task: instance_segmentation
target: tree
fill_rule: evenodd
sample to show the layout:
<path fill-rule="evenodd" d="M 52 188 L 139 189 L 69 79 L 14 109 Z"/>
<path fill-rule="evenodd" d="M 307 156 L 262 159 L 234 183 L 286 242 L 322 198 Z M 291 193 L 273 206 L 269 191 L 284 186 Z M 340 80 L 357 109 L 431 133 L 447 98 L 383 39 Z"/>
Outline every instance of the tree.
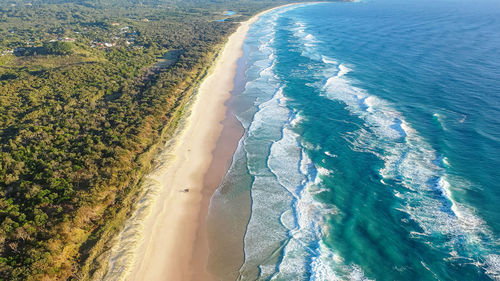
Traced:
<path fill-rule="evenodd" d="M 56 55 L 68 55 L 72 53 L 72 50 L 74 46 L 72 43 L 68 42 L 55 41 L 57 42 L 52 42 L 44 43 L 44 47 L 43 45 L 44 50 L 47 54 Z"/>

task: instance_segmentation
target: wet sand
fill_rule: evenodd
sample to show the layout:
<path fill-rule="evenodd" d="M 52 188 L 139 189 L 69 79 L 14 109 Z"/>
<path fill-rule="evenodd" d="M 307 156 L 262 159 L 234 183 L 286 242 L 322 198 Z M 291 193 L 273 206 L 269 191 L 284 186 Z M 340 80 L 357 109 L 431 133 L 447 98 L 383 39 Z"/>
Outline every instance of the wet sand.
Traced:
<path fill-rule="evenodd" d="M 135 260 L 126 280 L 174 280 L 178 281 L 189 280 L 211 280 L 205 270 L 208 253 L 204 236 L 206 225 L 205 220 L 211 196 L 222 179 L 230 164 L 232 155 L 243 132 L 241 128 L 233 127 L 237 124 L 229 120 L 225 121 L 227 114 L 225 103 L 230 96 L 238 58 L 242 56 L 242 45 L 249 27 L 258 17 L 254 17 L 250 20 L 242 23 L 236 32 L 232 34 L 216 62 L 211 74 L 206 77 L 200 86 L 185 129 L 177 139 L 175 146 L 171 153 L 174 160 L 170 163 L 164 174 L 158 180 L 164 186 L 144 223 L 143 241 L 135 254 Z M 215 150 L 217 144 L 225 149 Z M 220 137 L 224 131 L 224 138 Z M 190 191 L 181 192 L 186 189 Z"/>
<path fill-rule="evenodd" d="M 226 119 L 222 122 L 223 128 L 221 135 L 217 143 L 216 148 L 213 153 L 213 159 L 207 172 L 204 179 L 203 194 L 203 199 L 200 207 L 199 220 L 199 228 L 197 232 L 197 236 L 192 258 L 193 275 L 191 280 L 221 280 L 209 267 L 210 246 L 214 246 L 214 243 L 210 239 L 207 223 L 224 224 L 224 218 L 218 217 L 209 221 L 207 217 L 209 210 L 211 198 L 219 186 L 231 164 L 232 157 L 244 132 L 243 128 L 229 110 L 226 113 Z M 243 261 L 243 254 L 242 239 L 235 245 L 228 245 L 223 243 L 215 244 L 218 247 L 232 247 L 232 257 L 229 263 L 233 267 L 238 267 Z M 220 231 L 229 231 L 226 229 L 217 229 Z M 217 235 L 218 231 L 214 234 Z"/>
<path fill-rule="evenodd" d="M 262 13 L 241 24 L 237 31 L 230 36 L 227 43 L 217 59 L 210 75 L 205 78 L 200 86 L 184 129 L 178 137 L 168 154 L 169 163 L 155 179 L 161 187 L 147 215 L 141 222 L 141 240 L 126 253 L 131 256 L 125 264 L 117 264 L 116 268 L 120 273 L 112 280 L 135 280 L 199 281 L 220 280 L 209 272 L 208 262 L 210 254 L 208 234 L 207 217 L 212 196 L 221 182 L 231 163 L 233 154 L 244 132 L 242 127 L 227 108 L 226 104 L 233 89 L 238 59 L 243 56 L 242 46 L 250 26 Z M 237 266 L 243 262 L 243 229 L 238 231 L 232 244 L 234 248 L 227 252 L 229 256 L 221 255 L 230 266 L 233 274 L 237 274 Z M 227 231 L 221 228 L 213 232 L 209 236 L 217 235 L 217 231 Z"/>

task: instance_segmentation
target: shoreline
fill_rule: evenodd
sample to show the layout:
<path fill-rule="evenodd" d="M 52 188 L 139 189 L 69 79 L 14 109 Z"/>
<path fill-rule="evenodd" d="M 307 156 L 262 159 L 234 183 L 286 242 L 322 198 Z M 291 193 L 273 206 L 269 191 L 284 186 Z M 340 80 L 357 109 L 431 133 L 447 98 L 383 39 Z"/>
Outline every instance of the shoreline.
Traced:
<path fill-rule="evenodd" d="M 226 107 L 224 103 L 229 99 L 233 84 L 233 79 L 236 68 L 236 61 L 242 54 L 241 48 L 247 32 L 250 26 L 256 19 L 252 18 L 239 26 L 236 32 L 231 35 L 217 58 L 210 74 L 204 78 L 198 90 L 185 128 L 177 138 L 175 147 L 171 153 L 174 159 L 159 180 L 163 187 L 158 199 L 145 222 L 144 241 L 138 249 L 132 269 L 126 280 L 191 280 L 194 272 L 192 259 L 200 227 L 203 223 L 201 212 L 205 201 L 212 196 L 206 190 L 205 177 L 214 159 L 212 154 L 223 130 L 222 122 L 226 116 Z M 216 168 L 215 174 L 219 173 L 223 177 L 225 170 Z"/>
<path fill-rule="evenodd" d="M 235 32 L 231 34 L 216 59 L 207 76 L 202 80 L 188 114 L 185 119 L 186 124 L 179 134 L 170 141 L 174 146 L 158 155 L 165 164 L 156 171 L 147 176 L 158 186 L 157 191 L 147 195 L 155 200 L 148 206 L 140 208 L 145 212 L 147 207 L 147 214 L 138 219 L 127 223 L 124 228 L 142 238 L 124 242 L 110 261 L 112 268 L 110 275 L 106 274 L 106 280 L 174 280 L 178 281 L 189 280 L 206 281 L 215 279 L 207 270 L 209 252 L 208 245 L 207 218 L 211 199 L 231 165 L 233 155 L 244 132 L 243 128 L 229 110 L 227 103 L 234 88 L 234 81 L 237 71 L 237 62 L 243 55 L 243 43 L 250 27 L 261 15 L 283 7 L 299 4 L 293 3 L 264 10 L 241 23 Z M 122 232 L 120 236 L 127 235 Z"/>
<path fill-rule="evenodd" d="M 260 13 L 240 24 L 237 30 L 231 35 L 221 51 L 209 75 L 203 79 L 191 107 L 191 113 L 186 119 L 187 124 L 175 141 L 174 147 L 168 155 L 173 159 L 157 180 L 162 186 L 157 199 L 151 207 L 151 211 L 142 223 L 144 227 L 142 240 L 134 251 L 133 264 L 129 264 L 129 274 L 117 279 L 132 280 L 195 280 L 210 280 L 210 275 L 205 270 L 208 249 L 204 235 L 205 221 L 210 199 L 228 169 L 238 142 L 243 133 L 241 128 L 241 135 L 236 134 L 230 139 L 235 140 L 234 149 L 219 153 L 215 152 L 217 144 L 222 141 L 226 145 L 231 145 L 231 141 L 225 142 L 220 138 L 224 128 L 232 122 L 222 123 L 228 116 L 226 102 L 230 97 L 230 93 L 233 89 L 233 80 L 236 73 L 238 59 L 243 55 L 242 46 L 250 26 L 263 14 L 279 7 L 277 7 Z M 187 188 L 189 192 L 182 192 Z"/>
<path fill-rule="evenodd" d="M 220 186 L 232 163 L 234 154 L 246 130 L 231 111 L 231 102 L 234 94 L 244 90 L 245 84 L 237 85 L 244 81 L 245 77 L 236 77 L 240 74 L 244 76 L 244 71 L 240 73 L 239 61 L 244 55 L 242 47 L 250 26 L 254 23 L 263 15 L 278 9 L 304 3 L 298 2 L 277 6 L 260 12 L 241 24 L 236 33 L 245 25 L 244 37 L 240 44 L 237 57 L 233 57 L 233 68 L 231 74 L 231 87 L 224 102 L 224 117 L 218 124 L 223 126 L 212 152 L 212 159 L 203 179 L 203 197 L 199 214 L 199 227 L 196 233 L 196 239 L 192 253 L 190 277 L 185 280 L 200 281 L 220 281 L 225 280 L 232 275 L 237 278 L 238 269 L 244 261 L 243 239 L 245 234 L 232 229 L 230 235 L 241 234 L 241 249 L 234 249 L 235 244 L 234 237 L 231 242 L 220 243 L 213 240 L 213 237 L 224 237 L 218 228 L 215 232 L 213 228 L 228 226 L 224 219 L 216 216 L 209 219 L 210 206 L 214 195 Z M 215 245 L 219 248 L 225 248 L 224 253 L 225 257 L 222 261 L 218 252 L 219 257 L 212 257 L 214 253 L 210 251 L 210 247 Z M 214 267 L 214 261 L 221 263 L 218 267 Z M 208 225 L 216 223 L 217 227 L 211 225 L 211 231 Z M 304 2 L 308 3 L 318 3 L 316 2 Z M 238 91 L 237 87 L 242 87 Z"/>

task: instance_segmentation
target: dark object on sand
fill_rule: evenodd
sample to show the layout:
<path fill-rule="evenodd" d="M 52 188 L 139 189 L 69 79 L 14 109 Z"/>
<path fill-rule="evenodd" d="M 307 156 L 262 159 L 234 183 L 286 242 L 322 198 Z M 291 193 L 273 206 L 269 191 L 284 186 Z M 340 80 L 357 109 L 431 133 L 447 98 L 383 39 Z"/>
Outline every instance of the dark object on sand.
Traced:
<path fill-rule="evenodd" d="M 189 192 L 189 189 L 187 188 L 182 191 L 184 192 Z"/>

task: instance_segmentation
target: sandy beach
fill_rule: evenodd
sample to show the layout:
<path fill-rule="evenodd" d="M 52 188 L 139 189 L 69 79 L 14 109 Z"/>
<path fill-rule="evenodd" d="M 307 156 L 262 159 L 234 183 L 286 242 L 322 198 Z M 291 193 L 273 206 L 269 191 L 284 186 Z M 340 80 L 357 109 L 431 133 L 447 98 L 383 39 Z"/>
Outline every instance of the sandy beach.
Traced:
<path fill-rule="evenodd" d="M 231 35 L 212 69 L 211 74 L 206 77 L 199 88 L 184 130 L 176 139 L 175 146 L 169 154 L 173 159 L 161 176 L 157 178 L 162 187 L 150 212 L 142 223 L 143 231 L 141 242 L 134 251 L 134 261 L 128 267 L 125 280 L 174 280 L 178 281 L 189 280 L 211 280 L 210 274 L 205 269 L 208 256 L 208 248 L 206 240 L 206 218 L 211 197 L 230 165 L 232 156 L 243 133 L 242 128 L 228 115 L 225 103 L 230 97 L 238 60 L 242 55 L 242 46 L 250 26 L 263 13 L 260 13 L 240 25 L 236 32 Z M 225 148 L 216 150 L 216 146 Z"/>
<path fill-rule="evenodd" d="M 255 19 L 242 23 L 235 33 L 231 35 L 217 61 L 212 73 L 201 84 L 189 118 L 187 126 L 178 140 L 173 153 L 175 159 L 171 164 L 161 180 L 165 190 L 154 207 L 148 219 L 153 222 L 145 222 L 146 227 L 144 240 L 146 241 L 139 251 L 136 257 L 136 263 L 127 280 L 191 280 L 194 272 L 192 256 L 196 242 L 198 230 L 202 224 L 200 216 L 201 207 L 209 194 L 205 194 L 205 175 L 212 161 L 212 154 L 223 128 L 221 121 L 224 120 L 226 111 L 224 103 L 228 98 L 233 87 L 233 78 L 236 67 L 236 63 L 242 52 L 242 45 L 250 25 Z M 223 177 L 224 168 L 221 167 Z M 187 188 L 189 192 L 182 192 Z"/>

